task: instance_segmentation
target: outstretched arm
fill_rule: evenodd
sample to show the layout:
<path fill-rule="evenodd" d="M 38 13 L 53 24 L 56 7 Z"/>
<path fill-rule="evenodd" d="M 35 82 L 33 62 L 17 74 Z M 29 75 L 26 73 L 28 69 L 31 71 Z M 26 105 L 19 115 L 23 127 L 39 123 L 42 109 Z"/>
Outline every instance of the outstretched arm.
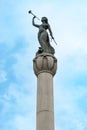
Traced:
<path fill-rule="evenodd" d="M 32 20 L 32 25 L 38 28 L 39 28 L 39 25 L 35 24 L 34 19 L 37 17 L 34 16 Z"/>
<path fill-rule="evenodd" d="M 48 29 L 50 33 L 50 35 L 52 38 L 53 39 L 54 39 L 50 26 L 51 25 L 48 25 Z"/>

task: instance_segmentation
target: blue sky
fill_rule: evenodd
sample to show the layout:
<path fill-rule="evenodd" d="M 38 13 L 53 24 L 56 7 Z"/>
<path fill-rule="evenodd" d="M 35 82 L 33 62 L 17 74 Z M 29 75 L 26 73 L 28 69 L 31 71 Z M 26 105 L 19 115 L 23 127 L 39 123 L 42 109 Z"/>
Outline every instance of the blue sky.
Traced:
<path fill-rule="evenodd" d="M 45 1 L 38 0 L 34 1 L 30 0 L 24 0 L 20 1 L 16 0 L 15 1 L 11 0 L 0 0 L 0 130 L 36 130 L 36 98 L 37 80 L 34 74 L 33 69 L 33 63 L 32 61 L 39 46 L 37 39 L 37 28 L 33 27 L 31 22 L 32 20 L 32 16 L 28 14 L 28 10 L 32 10 L 40 19 L 43 15 L 47 17 L 51 26 L 55 39 L 59 45 L 56 46 L 54 42 L 51 42 L 52 46 L 54 47 L 56 52 L 55 55 L 58 60 L 58 69 L 56 74 L 54 78 L 54 97 L 55 119 L 55 130 L 87 130 L 87 0 L 55 0 Z M 36 20 L 36 23 L 40 23 L 40 21 Z"/>

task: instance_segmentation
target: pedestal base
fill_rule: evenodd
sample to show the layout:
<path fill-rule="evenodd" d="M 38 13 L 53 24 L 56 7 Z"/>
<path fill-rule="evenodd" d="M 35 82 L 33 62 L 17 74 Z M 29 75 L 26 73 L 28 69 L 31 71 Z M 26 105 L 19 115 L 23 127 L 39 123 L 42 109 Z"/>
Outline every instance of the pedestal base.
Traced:
<path fill-rule="evenodd" d="M 54 104 L 53 100 L 54 102 L 53 91 L 53 76 L 55 75 L 57 68 L 57 59 L 52 55 L 48 53 L 42 53 L 38 55 L 34 58 L 33 62 L 34 72 L 37 77 L 37 108 L 36 123 L 37 127 L 36 125 L 36 130 L 54 130 Z"/>

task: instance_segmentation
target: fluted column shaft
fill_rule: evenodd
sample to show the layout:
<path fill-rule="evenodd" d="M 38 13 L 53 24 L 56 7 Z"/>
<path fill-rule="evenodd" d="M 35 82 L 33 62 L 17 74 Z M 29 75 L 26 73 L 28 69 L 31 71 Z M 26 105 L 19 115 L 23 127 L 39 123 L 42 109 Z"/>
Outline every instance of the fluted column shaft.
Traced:
<path fill-rule="evenodd" d="M 54 107 L 53 90 L 53 76 L 55 75 L 57 67 L 57 62 L 56 58 L 52 55 L 44 53 L 41 54 L 36 57 L 35 56 L 34 63 L 34 71 L 37 77 L 37 105 L 36 122 L 36 130 L 54 130 Z"/>

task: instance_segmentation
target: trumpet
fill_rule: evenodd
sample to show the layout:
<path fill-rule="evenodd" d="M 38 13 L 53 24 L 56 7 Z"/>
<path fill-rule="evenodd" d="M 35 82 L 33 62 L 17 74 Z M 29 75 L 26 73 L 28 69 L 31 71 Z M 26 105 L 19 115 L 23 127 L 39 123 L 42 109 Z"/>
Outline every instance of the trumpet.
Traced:
<path fill-rule="evenodd" d="M 30 14 L 31 14 L 39 20 L 40 20 L 35 14 L 34 15 L 30 9 L 28 12 Z"/>

